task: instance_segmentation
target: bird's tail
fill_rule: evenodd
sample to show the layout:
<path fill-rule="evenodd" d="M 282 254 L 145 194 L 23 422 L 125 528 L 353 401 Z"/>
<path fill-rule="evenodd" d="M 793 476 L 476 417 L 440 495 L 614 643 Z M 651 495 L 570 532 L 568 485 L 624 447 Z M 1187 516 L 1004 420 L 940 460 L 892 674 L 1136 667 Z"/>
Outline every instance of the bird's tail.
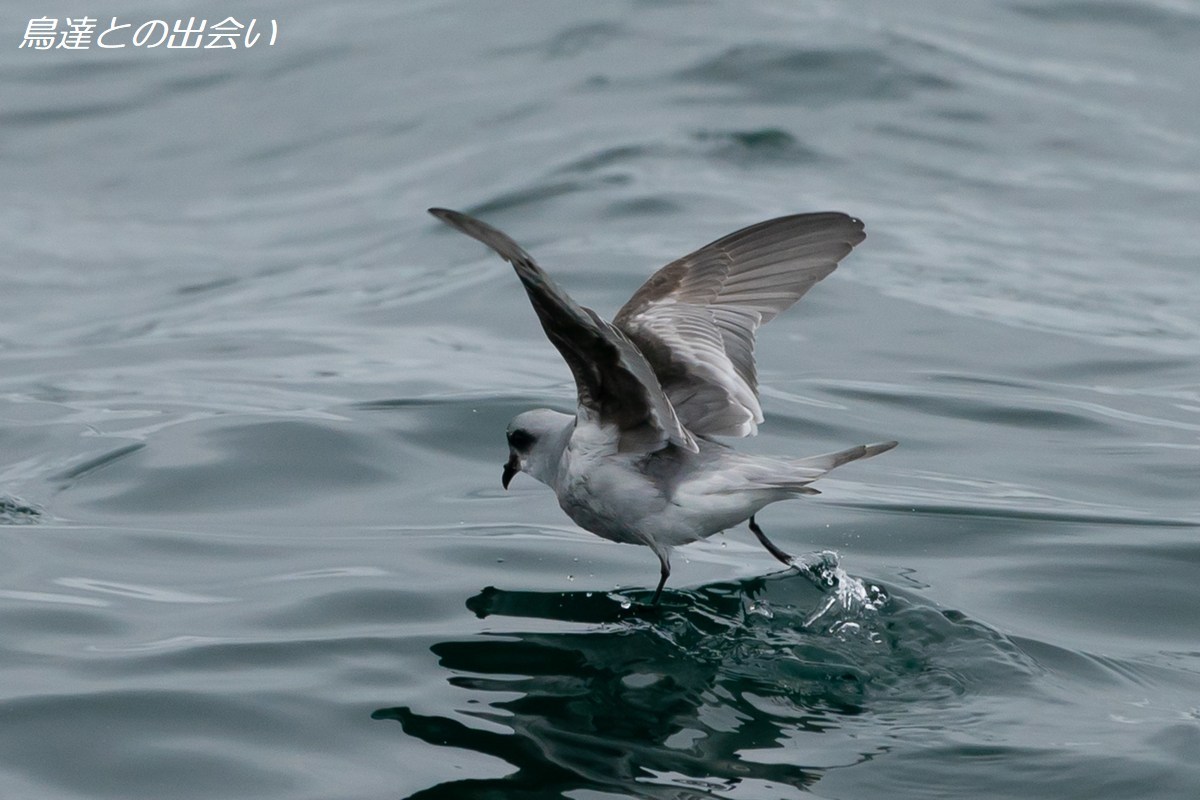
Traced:
<path fill-rule="evenodd" d="M 789 490 L 801 494 L 819 494 L 818 490 L 807 486 L 835 468 L 847 463 L 883 453 L 896 447 L 899 442 L 889 441 L 880 443 L 861 445 L 830 453 L 799 459 L 787 460 L 785 473 L 772 475 L 770 479 L 761 481 L 766 485 Z"/>

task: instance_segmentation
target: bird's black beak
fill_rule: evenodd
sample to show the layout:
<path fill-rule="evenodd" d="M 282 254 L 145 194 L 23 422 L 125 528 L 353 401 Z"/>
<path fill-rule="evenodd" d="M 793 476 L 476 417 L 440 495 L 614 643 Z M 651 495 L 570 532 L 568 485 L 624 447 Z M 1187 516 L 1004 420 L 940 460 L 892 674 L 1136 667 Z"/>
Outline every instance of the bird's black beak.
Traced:
<path fill-rule="evenodd" d="M 512 479 L 519 471 L 519 465 L 516 459 L 512 458 L 504 465 L 502 477 L 502 484 L 504 489 L 507 490 Z"/>

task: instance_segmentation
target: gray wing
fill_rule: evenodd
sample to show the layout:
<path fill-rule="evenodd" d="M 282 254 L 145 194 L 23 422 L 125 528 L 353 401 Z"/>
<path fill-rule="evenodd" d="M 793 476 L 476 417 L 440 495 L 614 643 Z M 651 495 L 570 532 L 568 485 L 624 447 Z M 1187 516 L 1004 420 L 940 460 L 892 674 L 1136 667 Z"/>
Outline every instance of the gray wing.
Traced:
<path fill-rule="evenodd" d="M 592 310 L 579 305 L 557 286 L 523 249 L 505 234 L 470 216 L 447 209 L 433 208 L 428 211 L 447 224 L 488 246 L 513 266 L 522 283 L 547 336 L 562 355 L 574 377 L 577 388 L 580 416 L 601 425 L 615 424 L 619 432 L 619 449 L 623 451 L 654 451 L 671 442 L 695 452 L 699 447 L 678 419 L 654 372 L 639 349 L 620 331 L 602 319 Z"/>
<path fill-rule="evenodd" d="M 753 353 L 757 328 L 796 302 L 817 282 L 828 275 L 865 235 L 862 221 L 836 211 L 779 217 L 741 229 L 663 267 L 640 288 L 614 318 L 614 322 L 644 353 L 683 424 L 696 434 L 744 436 L 755 433 L 763 417 L 757 394 L 757 378 Z"/>

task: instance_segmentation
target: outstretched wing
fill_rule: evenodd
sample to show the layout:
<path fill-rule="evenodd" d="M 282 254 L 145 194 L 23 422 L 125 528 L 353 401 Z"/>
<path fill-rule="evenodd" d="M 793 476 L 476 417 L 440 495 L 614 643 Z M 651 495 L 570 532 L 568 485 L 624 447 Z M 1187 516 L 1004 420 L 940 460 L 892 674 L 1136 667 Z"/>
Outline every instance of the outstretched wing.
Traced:
<path fill-rule="evenodd" d="M 779 217 L 741 229 L 663 267 L 642 286 L 616 316 L 613 324 L 642 350 L 682 423 L 695 434 L 743 436 L 755 433 L 763 417 L 757 394 L 757 378 L 753 353 L 757 328 L 796 302 L 817 282 L 828 275 L 865 235 L 862 221 L 836 211 Z"/>
<path fill-rule="evenodd" d="M 659 449 L 670 442 L 697 452 L 697 444 L 678 419 L 653 370 L 637 347 L 622 333 L 589 309 L 579 305 L 557 286 L 523 249 L 505 234 L 480 221 L 462 213 L 434 207 L 430 213 L 461 232 L 487 245 L 513 266 L 522 283 L 547 336 L 564 358 L 574 377 L 577 388 L 580 417 L 600 425 L 615 425 L 619 432 L 619 449 L 623 451 L 651 451 Z"/>

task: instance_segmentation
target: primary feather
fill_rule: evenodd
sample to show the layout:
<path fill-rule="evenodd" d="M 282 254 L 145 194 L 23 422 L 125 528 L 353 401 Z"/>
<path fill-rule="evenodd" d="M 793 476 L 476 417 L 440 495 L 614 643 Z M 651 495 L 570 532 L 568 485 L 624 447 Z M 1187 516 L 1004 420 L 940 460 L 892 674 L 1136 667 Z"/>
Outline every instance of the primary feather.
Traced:
<path fill-rule="evenodd" d="M 581 413 L 617 426 L 621 433 L 620 451 L 654 451 L 672 442 L 695 452 L 698 446 L 678 418 L 653 369 L 637 346 L 621 331 L 602 319 L 592 310 L 579 305 L 557 286 L 525 251 L 509 237 L 491 226 L 464 214 L 447 209 L 433 208 L 429 212 L 455 228 L 490 247 L 513 266 L 522 283 L 547 336 L 563 356 L 575 379 Z"/>
<path fill-rule="evenodd" d="M 781 217 L 749 226 L 719 239 L 663 267 L 640 288 L 614 318 L 614 322 L 645 354 L 682 423 L 695 434 L 743 436 L 754 433 L 763 418 L 757 394 L 757 376 L 753 353 L 757 328 L 801 298 L 815 283 L 827 276 L 865 235 L 862 221 L 836 211 Z"/>

